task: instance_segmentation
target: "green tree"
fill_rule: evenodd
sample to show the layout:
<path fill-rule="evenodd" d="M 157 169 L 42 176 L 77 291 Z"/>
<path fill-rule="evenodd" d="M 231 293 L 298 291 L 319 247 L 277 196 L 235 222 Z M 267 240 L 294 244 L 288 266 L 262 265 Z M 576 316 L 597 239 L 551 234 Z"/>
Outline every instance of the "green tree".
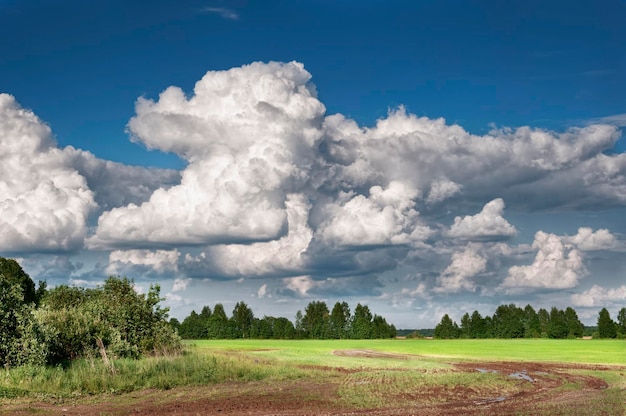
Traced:
<path fill-rule="evenodd" d="M 295 335 L 297 339 L 306 338 L 308 335 L 304 327 L 303 321 L 304 319 L 302 312 L 299 309 L 296 313 L 295 318 L 295 325 L 294 323 L 295 331 Z"/>
<path fill-rule="evenodd" d="M 624 336 L 626 336 L 626 307 L 624 307 L 619 310 L 617 317 L 618 323 L 618 331 Z"/>
<path fill-rule="evenodd" d="M 236 304 L 233 310 L 232 316 L 234 323 L 235 332 L 237 338 L 250 338 L 250 330 L 254 316 L 253 311 L 242 301 Z"/>
<path fill-rule="evenodd" d="M 538 316 L 539 321 L 540 325 L 540 336 L 544 338 L 548 337 L 549 328 L 550 324 L 550 315 L 546 309 L 542 308 L 540 308 L 537 314 Z"/>
<path fill-rule="evenodd" d="M 555 307 L 552 307 L 550 313 L 550 318 L 548 332 L 548 337 L 558 339 L 567 338 L 568 332 L 568 328 L 564 312 Z"/>
<path fill-rule="evenodd" d="M 21 289 L 22 303 L 36 303 L 38 300 L 36 294 L 35 284 L 27 273 L 25 273 L 21 266 L 16 260 L 0 257 L 0 275 L 12 285 L 19 285 Z"/>
<path fill-rule="evenodd" d="M 41 364 L 47 361 L 48 351 L 44 336 L 33 316 L 34 307 L 31 303 L 24 303 L 23 287 L 18 280 L 4 278 L 4 275 L 0 274 L 0 366 L 7 367 L 16 366 L 24 364 Z"/>
<path fill-rule="evenodd" d="M 352 339 L 368 339 L 372 338 L 373 334 L 373 317 L 371 311 L 367 305 L 361 305 L 360 303 L 355 307 L 354 314 L 351 325 Z"/>
<path fill-rule="evenodd" d="M 470 318 L 469 328 L 469 332 L 468 336 L 471 338 L 487 338 L 491 337 L 487 334 L 487 330 L 485 321 L 479 312 L 475 310 L 472 314 Z"/>
<path fill-rule="evenodd" d="M 274 320 L 273 334 L 273 338 L 278 339 L 293 339 L 295 336 L 295 329 L 293 323 L 285 317 L 279 317 Z"/>
<path fill-rule="evenodd" d="M 397 334 L 397 331 L 394 325 L 391 325 L 387 323 L 386 319 L 378 315 L 374 315 L 372 322 L 372 338 L 384 339 L 391 338 L 395 338 Z"/>
<path fill-rule="evenodd" d="M 598 333 L 600 338 L 614 338 L 617 336 L 616 323 L 611 319 L 610 314 L 606 308 L 602 308 L 599 314 L 597 323 L 598 329 Z"/>
<path fill-rule="evenodd" d="M 190 314 L 183 321 L 180 325 L 179 331 L 179 335 L 184 339 L 203 339 L 208 338 L 208 323 L 193 309 Z"/>
<path fill-rule="evenodd" d="M 336 339 L 343 339 L 348 338 L 350 329 L 350 322 L 351 318 L 349 305 L 345 302 L 336 302 L 331 312 L 329 320 L 329 337 Z"/>
<path fill-rule="evenodd" d="M 447 339 L 452 339 L 460 337 L 460 330 L 456 322 L 454 322 L 446 313 L 442 318 L 439 324 L 436 325 L 434 333 L 434 338 Z"/>
<path fill-rule="evenodd" d="M 540 337 L 541 333 L 541 325 L 540 320 L 538 315 L 532 306 L 529 303 L 524 309 L 523 323 L 524 327 L 524 338 L 536 338 Z"/>
<path fill-rule="evenodd" d="M 520 338 L 524 336 L 524 327 L 523 320 L 524 312 L 519 308 L 513 304 L 508 305 L 501 305 L 497 308 L 493 318 L 493 320 L 496 337 L 501 338 Z"/>
<path fill-rule="evenodd" d="M 579 338 L 583 336 L 584 326 L 580 320 L 575 310 L 571 307 L 567 307 L 564 312 L 564 316 L 567 329 L 567 336 L 570 338 Z"/>
<path fill-rule="evenodd" d="M 229 320 L 221 303 L 217 303 L 214 307 L 212 315 L 208 318 L 207 327 L 207 337 L 211 339 L 223 339 L 229 337 Z"/>
<path fill-rule="evenodd" d="M 329 311 L 325 302 L 321 301 L 312 301 L 306 307 L 304 316 L 302 320 L 302 325 L 304 330 L 310 338 L 319 339 L 327 338 L 328 332 L 328 327 Z"/>
<path fill-rule="evenodd" d="M 472 321 L 470 315 L 466 312 L 461 319 L 461 323 L 460 328 L 461 333 L 460 337 L 463 338 L 470 338 L 470 335 L 472 331 L 471 329 L 471 325 Z"/>

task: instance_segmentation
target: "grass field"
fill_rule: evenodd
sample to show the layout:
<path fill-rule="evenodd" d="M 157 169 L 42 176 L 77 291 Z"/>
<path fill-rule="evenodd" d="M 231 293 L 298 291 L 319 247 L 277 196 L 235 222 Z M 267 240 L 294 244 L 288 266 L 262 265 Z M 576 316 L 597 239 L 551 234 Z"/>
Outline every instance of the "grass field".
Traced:
<path fill-rule="evenodd" d="M 349 361 L 334 357 L 331 353 L 335 350 L 346 350 L 367 349 L 396 354 L 410 354 L 434 359 L 482 361 L 491 360 L 500 361 L 573 363 L 584 364 L 609 364 L 626 365 L 626 342 L 622 340 L 583 340 L 523 339 L 516 340 L 504 339 L 472 340 L 397 340 L 392 340 L 204 340 L 187 342 L 208 351 L 232 350 L 243 351 L 253 351 L 257 355 L 273 357 L 281 361 L 290 361 L 317 365 L 321 364 L 331 366 L 335 364 L 349 367 L 361 365 L 359 361 Z"/>
<path fill-rule="evenodd" d="M 582 409 L 589 415 L 626 415 L 626 342 L 611 340 L 492 340 L 212 340 L 187 342 L 187 353 L 181 356 L 128 360 L 114 360 L 114 373 L 98 359 L 78 360 L 67 368 L 20 367 L 0 371 L 0 414 L 57 414 L 70 403 L 76 414 L 86 415 L 139 413 L 144 414 L 322 414 L 353 414 L 365 409 L 378 409 L 376 415 L 443 414 L 551 414 L 577 414 Z M 181 412 L 181 403 L 189 410 Z"/>

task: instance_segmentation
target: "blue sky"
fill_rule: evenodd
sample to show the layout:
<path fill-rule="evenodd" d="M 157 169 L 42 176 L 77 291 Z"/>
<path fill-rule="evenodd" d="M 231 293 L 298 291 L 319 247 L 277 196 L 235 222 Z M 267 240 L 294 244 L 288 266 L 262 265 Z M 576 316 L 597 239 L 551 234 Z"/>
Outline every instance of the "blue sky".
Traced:
<path fill-rule="evenodd" d="M 58 283 L 96 284 L 109 272 L 135 277 L 139 286 L 160 283 L 177 318 L 208 303 L 248 301 L 259 314 L 291 316 L 313 299 L 363 301 L 401 327 L 431 326 L 444 314 L 476 309 L 490 314 L 500 302 L 530 303 L 542 307 L 575 304 L 589 323 L 603 305 L 615 311 L 626 303 L 624 248 L 626 165 L 621 129 L 626 125 L 625 3 L 621 1 L 542 2 L 390 1 L 153 1 L 149 6 L 137 1 L 4 1 L 0 2 L 0 92 L 5 93 L 1 123 L 5 165 L 2 206 L 5 232 L 0 234 L 0 254 L 21 258 L 30 275 Z M 253 126 L 270 117 L 250 131 L 233 114 L 237 112 Z M 183 91 L 173 94 L 159 96 L 172 85 Z M 290 120 L 267 113 L 278 107 Z"/>

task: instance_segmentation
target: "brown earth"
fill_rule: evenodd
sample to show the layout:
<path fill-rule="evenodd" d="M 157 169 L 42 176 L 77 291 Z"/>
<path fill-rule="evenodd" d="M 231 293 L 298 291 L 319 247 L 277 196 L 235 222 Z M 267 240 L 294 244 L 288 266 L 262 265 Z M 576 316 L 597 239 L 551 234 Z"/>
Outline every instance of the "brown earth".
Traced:
<path fill-rule="evenodd" d="M 626 415 L 626 393 L 623 389 L 607 397 L 607 383 L 599 378 L 577 374 L 576 370 L 614 370 L 626 372 L 626 367 L 561 364 L 501 362 L 466 363 L 453 363 L 457 372 L 492 372 L 506 375 L 515 374 L 525 382 L 525 388 L 510 396 L 476 397 L 475 392 L 464 386 L 433 386 L 426 390 L 406 393 L 397 398 L 393 407 L 381 409 L 362 409 L 350 408 L 340 402 L 339 383 L 321 383 L 308 380 L 265 383 L 261 382 L 233 383 L 205 386 L 177 388 L 169 390 L 149 390 L 113 396 L 98 396 L 55 403 L 47 402 L 16 402 L 2 406 L 0 414 L 23 415 L 39 414 L 72 415 L 277 415 L 363 415 L 386 416 L 423 415 L 509 415 L 518 414 L 609 415 Z M 363 350 L 335 351 L 339 355 L 402 359 L 406 356 Z M 361 371 L 323 367 L 315 368 L 340 375 Z"/>

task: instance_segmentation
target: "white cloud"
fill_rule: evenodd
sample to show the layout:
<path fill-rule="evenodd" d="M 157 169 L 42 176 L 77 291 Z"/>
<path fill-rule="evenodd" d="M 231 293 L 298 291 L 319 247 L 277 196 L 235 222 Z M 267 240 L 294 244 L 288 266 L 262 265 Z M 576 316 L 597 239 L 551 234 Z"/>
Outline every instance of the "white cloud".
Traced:
<path fill-rule="evenodd" d="M 434 289 L 435 292 L 442 293 L 455 293 L 463 290 L 472 291 L 476 291 L 476 285 L 471 278 L 485 271 L 487 262 L 485 258 L 478 254 L 477 249 L 478 245 L 468 245 L 463 252 L 457 252 L 452 255 L 452 261 L 449 266 L 445 269 L 437 279 L 437 285 Z"/>
<path fill-rule="evenodd" d="M 165 299 L 171 304 L 177 304 L 182 302 L 183 301 L 183 297 L 179 295 L 177 295 L 173 293 L 166 293 L 165 295 Z"/>
<path fill-rule="evenodd" d="M 174 292 L 185 291 L 187 288 L 192 279 L 188 278 L 176 278 L 173 283 L 172 286 L 171 292 Z"/>
<path fill-rule="evenodd" d="M 55 147 L 49 127 L 42 123 L 31 111 L 21 108 L 12 95 L 0 94 L 0 203 L 0 251 L 9 252 L 32 251 L 57 251 L 76 250 L 80 248 L 87 233 L 86 221 L 89 214 L 96 206 L 93 192 L 88 188 L 86 180 L 71 165 L 65 152 Z"/>
<path fill-rule="evenodd" d="M 505 205 L 503 199 L 499 198 L 491 201 L 484 206 L 481 212 L 473 216 L 456 217 L 448 233 L 449 236 L 463 239 L 484 241 L 487 240 L 494 240 L 511 237 L 515 235 L 518 231 L 507 220 L 502 217 Z"/>
<path fill-rule="evenodd" d="M 319 226 L 318 233 L 320 238 L 330 245 L 347 246 L 358 246 L 408 244 L 417 241 L 423 241 L 432 234 L 432 230 L 421 223 L 418 212 L 413 209 L 415 204 L 414 200 L 418 195 L 417 191 L 402 183 L 393 181 L 385 188 L 376 185 L 370 188 L 368 197 L 351 193 L 341 194 L 338 201 L 324 208 L 326 220 Z"/>
<path fill-rule="evenodd" d="M 96 236 L 89 241 L 95 246 L 112 246 L 131 243 L 140 245 L 165 244 L 198 244 L 263 241 L 278 238 L 285 224 L 286 213 L 283 207 L 288 189 L 300 186 L 308 178 L 314 147 L 322 133 L 314 127 L 325 111 L 308 82 L 311 76 L 301 64 L 257 63 L 227 71 L 210 72 L 196 84 L 193 97 L 187 99 L 179 88 L 171 87 L 162 93 L 157 102 L 139 98 L 136 109 L 137 115 L 128 124 L 135 139 L 152 148 L 176 153 L 190 162 L 183 173 L 180 185 L 155 191 L 149 201 L 138 206 L 133 204 L 106 212 L 99 218 Z"/>
<path fill-rule="evenodd" d="M 428 300 L 432 298 L 429 293 L 426 284 L 422 282 L 418 284 L 416 288 L 414 289 L 403 288 L 399 294 L 403 296 L 408 296 L 412 298 L 419 297 Z"/>
<path fill-rule="evenodd" d="M 216 269 L 221 274 L 232 275 L 259 276 L 273 274 L 294 273 L 298 274 L 306 265 L 304 254 L 312 238 L 312 232 L 307 224 L 308 214 L 310 206 L 303 195 L 292 194 L 288 196 L 285 204 L 288 221 L 288 232 L 285 236 L 273 241 L 245 245 L 237 244 L 214 246 L 199 255 L 194 257 L 188 256 L 185 260 L 186 266 L 195 268 Z"/>
<path fill-rule="evenodd" d="M 80 174 L 86 178 L 89 188 L 94 192 L 96 202 L 101 210 L 109 210 L 115 207 L 131 204 L 139 204 L 147 200 L 155 190 L 161 187 L 168 187 L 180 183 L 180 172 L 167 169 L 148 168 L 140 166 L 130 166 L 110 161 L 99 159 L 89 152 L 67 146 L 63 151 L 70 163 Z"/>
<path fill-rule="evenodd" d="M 563 237 L 563 240 L 571 244 L 574 244 L 579 250 L 584 251 L 609 250 L 616 248 L 617 244 L 617 240 L 614 235 L 612 235 L 608 229 L 600 229 L 594 232 L 590 227 L 580 227 L 577 234 L 571 237 Z"/>
<path fill-rule="evenodd" d="M 570 244 L 564 244 L 561 238 L 553 234 L 537 231 L 532 247 L 538 251 L 533 263 L 527 266 L 514 266 L 509 269 L 508 275 L 500 287 L 510 290 L 522 288 L 539 288 L 560 289 L 576 287 L 586 272 L 580 251 Z"/>
<path fill-rule="evenodd" d="M 427 204 L 433 204 L 441 202 L 457 194 L 462 190 L 462 186 L 457 183 L 442 178 L 434 181 L 431 185 L 430 190 L 428 196 L 426 200 Z"/>
<path fill-rule="evenodd" d="M 119 274 L 128 269 L 137 266 L 150 270 L 160 274 L 177 272 L 178 268 L 178 259 L 181 253 L 177 250 L 158 250 L 154 251 L 138 249 L 132 250 L 118 250 L 112 251 L 109 255 L 109 264 L 106 270 L 107 274 Z"/>
<path fill-rule="evenodd" d="M 617 114 L 603 117 L 592 120 L 592 123 L 596 123 L 609 124 L 621 127 L 626 127 L 626 113 L 621 113 L 623 114 Z"/>
<path fill-rule="evenodd" d="M 572 295 L 571 300 L 574 306 L 589 307 L 594 307 L 607 306 L 608 303 L 619 303 L 623 304 L 626 300 L 626 284 L 616 288 L 607 289 L 597 285 L 593 285 L 590 289 L 581 293 Z"/>
<path fill-rule="evenodd" d="M 219 14 L 222 18 L 230 20 L 238 20 L 239 18 L 239 14 L 233 10 L 231 9 L 219 7 L 204 7 L 202 10 L 209 13 Z"/>
<path fill-rule="evenodd" d="M 258 290 L 257 295 L 258 298 L 263 298 L 266 296 L 267 292 L 267 284 L 263 284 Z"/>
<path fill-rule="evenodd" d="M 283 281 L 287 289 L 297 293 L 302 296 L 304 296 L 314 287 L 318 285 L 318 282 L 316 282 L 309 276 L 296 276 L 298 277 L 284 278 Z"/>

